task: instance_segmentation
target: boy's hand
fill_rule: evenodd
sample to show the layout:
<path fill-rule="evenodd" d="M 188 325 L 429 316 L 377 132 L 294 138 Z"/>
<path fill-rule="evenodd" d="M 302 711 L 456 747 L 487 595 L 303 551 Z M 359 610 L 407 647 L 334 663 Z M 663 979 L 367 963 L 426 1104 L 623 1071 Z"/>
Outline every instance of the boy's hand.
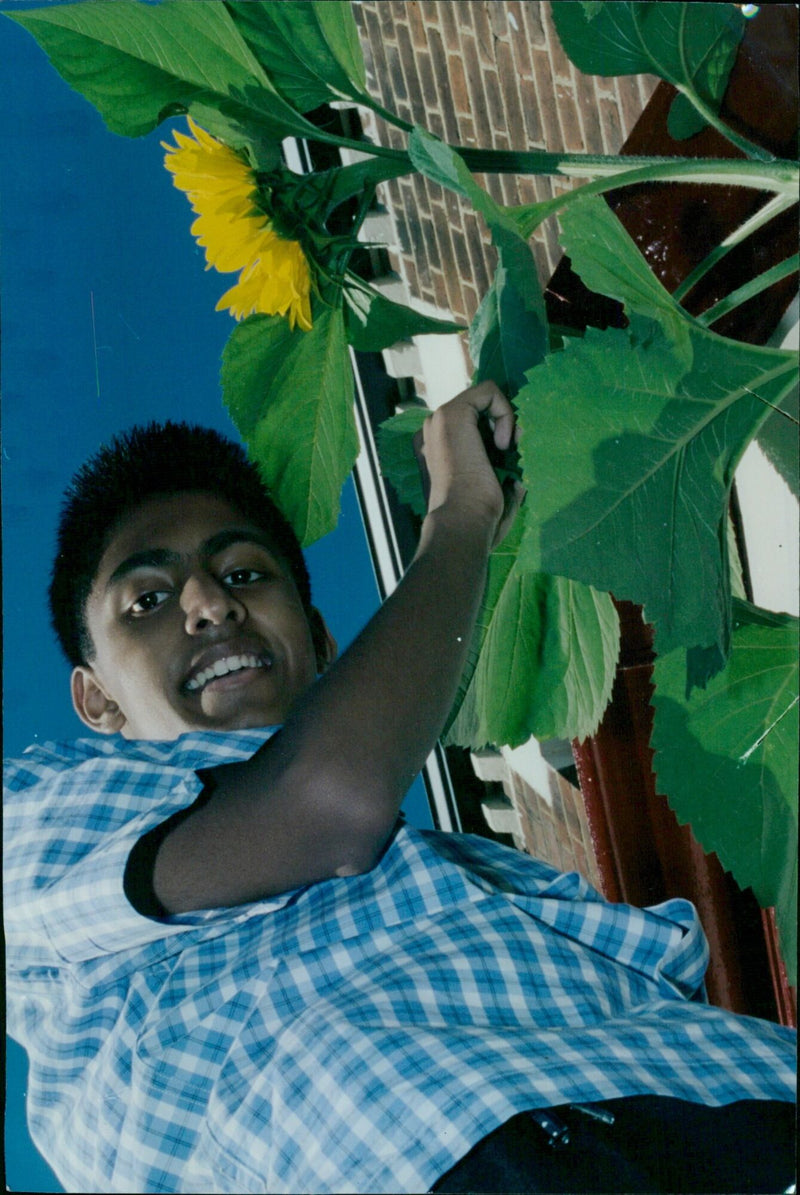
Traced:
<path fill-rule="evenodd" d="M 490 422 L 494 444 L 502 453 L 511 446 L 515 433 L 515 417 L 512 405 L 493 382 L 484 382 L 463 392 L 433 412 L 414 441 L 428 503 L 428 513 L 445 506 L 466 525 L 480 525 L 484 519 L 490 531 L 491 547 L 500 542 L 510 527 L 522 496 L 522 489 L 518 485 L 507 502 L 486 452 L 479 428 L 479 417 L 484 414 Z"/>

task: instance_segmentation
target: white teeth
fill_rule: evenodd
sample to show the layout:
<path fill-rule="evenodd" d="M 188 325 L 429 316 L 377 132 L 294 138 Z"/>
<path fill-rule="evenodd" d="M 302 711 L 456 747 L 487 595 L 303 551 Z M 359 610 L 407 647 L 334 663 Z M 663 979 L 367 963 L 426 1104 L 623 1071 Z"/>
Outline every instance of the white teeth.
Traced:
<path fill-rule="evenodd" d="M 199 673 L 187 682 L 186 688 L 191 691 L 199 690 L 212 679 L 246 668 L 260 668 L 265 666 L 265 661 L 252 654 L 241 654 L 222 658 Z"/>

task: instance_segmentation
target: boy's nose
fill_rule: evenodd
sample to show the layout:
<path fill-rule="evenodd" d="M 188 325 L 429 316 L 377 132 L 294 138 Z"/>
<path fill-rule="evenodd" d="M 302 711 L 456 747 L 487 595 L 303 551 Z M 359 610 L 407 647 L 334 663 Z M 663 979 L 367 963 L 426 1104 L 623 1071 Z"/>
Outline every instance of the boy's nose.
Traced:
<path fill-rule="evenodd" d="M 192 575 L 186 582 L 181 593 L 180 604 L 186 616 L 186 630 L 190 635 L 203 630 L 212 625 L 219 625 L 228 620 L 241 623 L 246 615 L 245 607 L 227 587 L 208 575 Z"/>

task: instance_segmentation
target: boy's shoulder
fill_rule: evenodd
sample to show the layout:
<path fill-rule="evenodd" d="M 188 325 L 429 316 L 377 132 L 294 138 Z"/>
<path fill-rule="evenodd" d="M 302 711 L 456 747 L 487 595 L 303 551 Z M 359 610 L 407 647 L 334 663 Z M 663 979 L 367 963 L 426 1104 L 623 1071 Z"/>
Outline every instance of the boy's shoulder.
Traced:
<path fill-rule="evenodd" d="M 18 757 L 4 760 L 4 785 L 7 792 L 15 793 L 78 770 L 84 772 L 96 769 L 131 768 L 138 770 L 175 768 L 193 771 L 249 758 L 277 728 L 269 727 L 256 729 L 223 732 L 215 731 L 191 731 L 173 740 L 128 740 L 119 735 L 86 737 L 73 740 L 60 740 L 32 744 Z"/>

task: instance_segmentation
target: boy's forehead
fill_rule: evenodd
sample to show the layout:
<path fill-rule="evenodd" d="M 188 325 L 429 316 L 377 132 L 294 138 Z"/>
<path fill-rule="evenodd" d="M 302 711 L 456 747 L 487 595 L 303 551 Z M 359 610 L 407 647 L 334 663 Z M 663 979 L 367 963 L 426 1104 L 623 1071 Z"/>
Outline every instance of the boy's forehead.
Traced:
<path fill-rule="evenodd" d="M 244 540 L 256 543 L 277 556 L 274 540 L 265 529 L 243 515 L 240 510 L 221 497 L 203 492 L 183 492 L 179 494 L 154 496 L 127 512 L 117 523 L 108 540 L 101 559 L 96 580 L 104 582 L 130 557 L 144 555 L 150 551 L 166 550 L 179 556 L 200 551 L 210 554 L 222 550 L 231 543 Z"/>

